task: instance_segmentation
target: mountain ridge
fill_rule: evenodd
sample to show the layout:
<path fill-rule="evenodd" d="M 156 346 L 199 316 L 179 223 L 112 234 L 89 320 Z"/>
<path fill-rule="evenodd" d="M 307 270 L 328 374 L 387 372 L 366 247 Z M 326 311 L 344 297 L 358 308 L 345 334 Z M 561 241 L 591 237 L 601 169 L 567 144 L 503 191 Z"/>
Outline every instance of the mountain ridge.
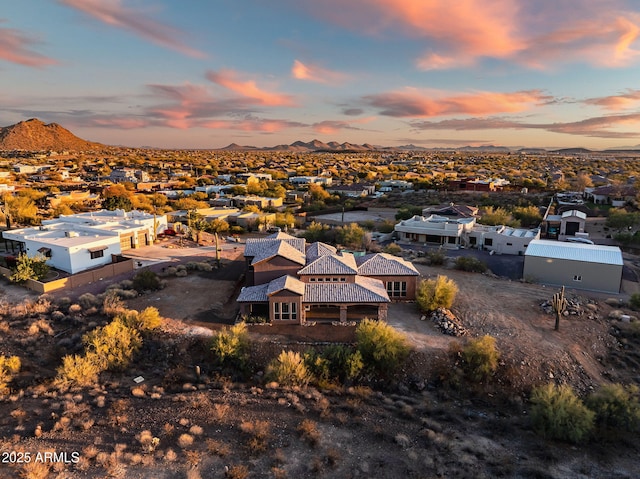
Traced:
<path fill-rule="evenodd" d="M 52 123 L 46 124 L 37 118 L 33 118 L 5 127 L 0 127 L 0 150 L 57 151 L 67 150 L 78 151 L 92 150 L 105 148 L 105 145 L 95 142 L 86 141 L 78 137 L 68 130 L 56 123 Z"/>

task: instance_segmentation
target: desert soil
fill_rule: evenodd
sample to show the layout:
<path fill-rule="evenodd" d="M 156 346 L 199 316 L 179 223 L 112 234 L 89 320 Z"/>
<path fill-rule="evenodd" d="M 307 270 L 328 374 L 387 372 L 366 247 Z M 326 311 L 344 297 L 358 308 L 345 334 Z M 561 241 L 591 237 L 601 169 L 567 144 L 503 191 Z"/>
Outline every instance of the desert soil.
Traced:
<path fill-rule="evenodd" d="M 423 320 L 414 303 L 395 303 L 389 309 L 389 323 L 406 333 L 414 349 L 403 370 L 401 383 L 375 392 L 367 388 L 287 389 L 265 385 L 262 367 L 246 383 L 219 376 L 212 364 L 209 343 L 212 332 L 232 322 L 237 311 L 238 276 L 242 269 L 241 253 L 234 251 L 225 257 L 222 271 L 191 273 L 183 278 L 167 278 L 167 288 L 129 301 L 127 306 L 138 310 L 154 305 L 166 319 L 161 331 L 145 338 L 143 349 L 132 367 L 123 373 L 104 373 L 97 387 L 65 393 L 48 386 L 62 355 L 81 351 L 80 334 L 106 321 L 100 315 L 67 317 L 59 322 L 49 321 L 52 331 L 32 327 L 43 315 L 18 318 L 17 312 L 35 298 L 27 294 L 20 304 L 11 303 L 20 295 L 5 289 L 0 353 L 21 355 L 24 369 L 15 385 L 25 392 L 0 403 L 0 452 L 79 452 L 79 463 L 49 462 L 50 477 L 81 478 L 120 477 L 124 478 L 335 477 L 585 478 L 634 478 L 640 468 L 637 445 L 631 440 L 593 443 L 578 447 L 544 440 L 533 432 L 526 413 L 528 388 L 535 384 L 568 382 L 583 393 L 607 380 L 638 381 L 638 344 L 615 333 L 624 325 L 607 317 L 613 308 L 600 296 L 569 290 L 568 297 L 584 306 L 584 314 L 563 319 L 560 331 L 553 331 L 554 319 L 539 306 L 554 293 L 554 289 L 477 274 L 417 265 L 424 278 L 444 274 L 455 280 L 460 290 L 453 311 L 474 338 L 488 333 L 496 338 L 502 357 L 500 369 L 506 394 L 500 393 L 501 386 L 461 392 L 439 386 L 438 376 L 452 341 L 465 340 L 443 335 L 430 320 Z M 287 328 L 252 325 L 253 361 L 263 366 L 284 347 L 303 351 L 316 341 L 352 342 L 353 327 L 316 326 Z M 32 465 L 0 463 L 0 478 L 19 477 Z M 144 443 L 145 430 L 159 440 L 152 449 Z M 140 375 L 145 380 L 138 385 L 133 379 Z"/>

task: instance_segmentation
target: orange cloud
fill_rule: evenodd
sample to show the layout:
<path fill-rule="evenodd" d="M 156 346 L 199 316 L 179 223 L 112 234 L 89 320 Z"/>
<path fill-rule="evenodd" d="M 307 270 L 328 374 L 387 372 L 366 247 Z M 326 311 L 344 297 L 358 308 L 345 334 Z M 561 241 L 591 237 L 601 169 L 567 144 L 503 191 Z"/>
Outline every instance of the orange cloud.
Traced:
<path fill-rule="evenodd" d="M 340 83 L 348 77 L 341 73 L 333 71 L 311 64 L 305 64 L 296 59 L 292 67 L 291 73 L 293 78 L 301 80 L 306 80 L 321 83 L 331 84 Z"/>
<path fill-rule="evenodd" d="M 43 67 L 48 65 L 52 65 L 58 63 L 56 61 L 31 50 L 30 46 L 37 42 L 17 30 L 5 28 L 0 28 L 0 59 L 13 63 L 31 67 Z"/>
<path fill-rule="evenodd" d="M 244 97 L 255 100 L 260 104 L 268 106 L 296 106 L 292 96 L 290 95 L 265 91 L 259 88 L 254 80 L 240 80 L 238 73 L 232 70 L 221 70 L 217 72 L 213 71 L 207 72 L 206 76 L 210 81 L 239 94 Z"/>
<path fill-rule="evenodd" d="M 611 110 L 620 110 L 631 107 L 640 102 L 640 90 L 633 90 L 629 89 L 626 94 L 588 99 L 583 101 L 583 103 L 602 107 Z"/>
<path fill-rule="evenodd" d="M 586 2 L 582 0 L 564 0 L 560 2 L 534 2 L 523 0 L 461 0 L 446 2 L 439 0 L 324 0 L 320 2 L 309 2 L 302 7 L 349 30 L 355 30 L 371 36 L 399 35 L 423 41 L 425 53 L 416 58 L 417 69 L 438 70 L 469 66 L 485 58 L 495 58 L 538 68 L 573 62 L 583 62 L 599 66 L 612 67 L 624 66 L 640 58 L 637 45 L 640 34 L 640 14 L 626 6 L 624 0 L 613 0 Z"/>
<path fill-rule="evenodd" d="M 442 92 L 424 92 L 410 87 L 402 91 L 391 92 L 365 96 L 364 101 L 371 106 L 381 109 L 380 114 L 395 117 L 432 117 L 456 114 L 484 115 L 508 112 L 518 112 L 549 101 L 551 97 L 544 95 L 538 90 L 533 90 L 508 93 L 484 92 L 447 96 Z"/>
<path fill-rule="evenodd" d="M 128 8 L 122 5 L 120 0 L 58 0 L 62 4 L 80 11 L 106 24 L 127 30 L 156 44 L 194 58 L 206 58 L 206 54 L 196 49 L 190 47 L 180 40 L 181 32 L 174 28 L 155 21 L 147 17 L 146 13 Z"/>

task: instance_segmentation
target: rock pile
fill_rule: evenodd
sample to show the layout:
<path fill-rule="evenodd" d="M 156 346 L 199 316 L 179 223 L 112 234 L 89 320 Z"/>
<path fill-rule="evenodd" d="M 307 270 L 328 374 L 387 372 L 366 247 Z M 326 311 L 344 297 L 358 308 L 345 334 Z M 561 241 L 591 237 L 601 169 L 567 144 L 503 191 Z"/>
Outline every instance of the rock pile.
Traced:
<path fill-rule="evenodd" d="M 430 318 L 438 327 L 443 333 L 452 336 L 465 336 L 469 331 L 463 326 L 458 318 L 449 310 L 445 308 L 438 308 L 430 314 Z M 427 319 L 424 315 L 422 318 Z"/>
<path fill-rule="evenodd" d="M 579 298 L 576 297 L 571 299 L 567 298 L 567 307 L 562 316 L 582 316 L 586 313 L 589 319 L 594 319 L 598 316 L 595 314 L 597 311 L 597 304 L 590 302 L 585 302 Z M 540 304 L 540 306 L 546 314 L 554 314 L 553 306 L 551 300 L 546 300 Z"/>

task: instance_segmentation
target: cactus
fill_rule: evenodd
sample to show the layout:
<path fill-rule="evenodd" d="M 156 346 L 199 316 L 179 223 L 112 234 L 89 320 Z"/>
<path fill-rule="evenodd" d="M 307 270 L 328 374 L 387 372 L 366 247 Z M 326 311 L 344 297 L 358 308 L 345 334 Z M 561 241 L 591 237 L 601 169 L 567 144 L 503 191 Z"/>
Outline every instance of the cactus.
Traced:
<path fill-rule="evenodd" d="M 559 330 L 560 318 L 566 309 L 567 305 L 567 301 L 566 301 L 564 293 L 565 289 L 563 285 L 560 292 L 553 295 L 552 306 L 556 316 L 555 327 L 555 331 Z"/>

